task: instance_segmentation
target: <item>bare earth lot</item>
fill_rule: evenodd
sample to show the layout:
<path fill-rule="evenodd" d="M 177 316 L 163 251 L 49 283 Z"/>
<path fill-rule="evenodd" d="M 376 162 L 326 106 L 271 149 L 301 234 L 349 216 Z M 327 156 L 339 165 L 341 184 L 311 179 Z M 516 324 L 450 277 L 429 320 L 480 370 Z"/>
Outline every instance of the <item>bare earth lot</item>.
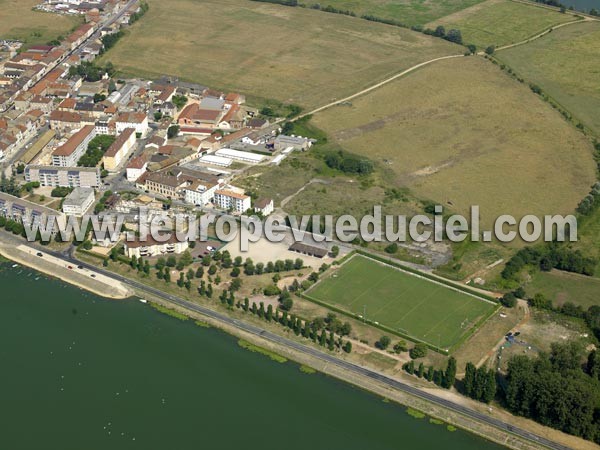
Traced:
<path fill-rule="evenodd" d="M 563 27 L 529 44 L 498 52 L 497 57 L 507 64 L 528 81 L 538 84 L 551 96 L 594 132 L 598 136 L 600 136 L 600 22 L 587 22 Z"/>
<path fill-rule="evenodd" d="M 463 53 L 462 49 L 455 45 L 408 30 L 349 17 L 312 10 L 241 0 L 204 1 L 188 0 L 149 0 L 150 10 L 102 60 L 114 63 L 116 67 L 127 74 L 137 74 L 152 78 L 168 74 L 222 89 L 228 89 L 263 98 L 270 98 L 307 107 L 317 106 L 358 91 L 413 65 L 439 56 Z"/>
<path fill-rule="evenodd" d="M 0 0 L 0 38 L 18 39 L 24 42 L 28 46 L 38 44 L 44 44 L 49 41 L 55 39 L 60 35 L 67 35 L 71 29 L 80 23 L 80 19 L 72 16 L 64 16 L 53 14 L 32 11 L 32 7 L 42 2 L 38 0 Z"/>
<path fill-rule="evenodd" d="M 397 178 L 387 180 L 390 185 L 408 186 L 417 197 L 435 200 L 460 213 L 467 214 L 471 205 L 479 205 L 484 227 L 500 214 L 511 214 L 517 217 L 527 214 L 565 214 L 573 211 L 596 179 L 591 144 L 556 112 L 530 92 L 528 87 L 513 80 L 497 67 L 480 58 L 469 57 L 434 64 L 355 100 L 351 106 L 339 106 L 317 114 L 312 121 L 341 145 L 352 152 L 365 155 L 379 163 L 385 164 L 395 172 Z"/>
<path fill-rule="evenodd" d="M 447 28 L 460 28 L 464 43 L 472 43 L 483 49 L 491 45 L 498 47 L 522 41 L 552 26 L 562 23 L 575 20 L 573 16 L 564 14 L 509 0 L 488 0 L 481 3 L 428 24 L 431 29 L 441 24 Z"/>

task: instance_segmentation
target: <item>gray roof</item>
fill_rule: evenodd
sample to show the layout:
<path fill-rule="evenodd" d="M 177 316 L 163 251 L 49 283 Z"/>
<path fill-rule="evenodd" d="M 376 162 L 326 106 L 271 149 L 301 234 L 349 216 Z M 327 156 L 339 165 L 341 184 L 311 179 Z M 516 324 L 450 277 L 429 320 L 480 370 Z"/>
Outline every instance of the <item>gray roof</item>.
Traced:
<path fill-rule="evenodd" d="M 90 195 L 94 196 L 94 189 L 90 188 L 77 187 L 69 194 L 64 198 L 63 206 L 81 206 L 88 199 Z"/>
<path fill-rule="evenodd" d="M 221 111 L 222 110 L 225 103 L 225 101 L 221 99 L 211 98 L 205 98 L 200 102 L 200 106 L 199 104 L 200 109 L 209 110 Z"/>

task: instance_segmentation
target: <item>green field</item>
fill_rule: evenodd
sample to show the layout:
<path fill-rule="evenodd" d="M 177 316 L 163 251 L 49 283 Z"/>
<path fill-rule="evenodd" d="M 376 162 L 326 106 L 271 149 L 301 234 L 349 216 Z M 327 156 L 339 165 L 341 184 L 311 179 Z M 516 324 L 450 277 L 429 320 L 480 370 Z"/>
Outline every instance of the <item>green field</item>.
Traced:
<path fill-rule="evenodd" d="M 497 47 L 522 41 L 550 27 L 561 23 L 576 20 L 572 15 L 562 14 L 532 5 L 528 5 L 508 0 L 487 0 L 487 1 L 428 24 L 432 28 L 442 24 L 446 29 L 453 28 L 461 29 L 464 43 L 471 43 L 481 48 L 493 45 Z"/>
<path fill-rule="evenodd" d="M 496 56 L 528 81 L 538 84 L 553 98 L 600 137 L 600 22 L 589 22 L 563 27 L 529 44 L 498 52 Z"/>
<path fill-rule="evenodd" d="M 110 61 L 126 75 L 139 75 L 151 78 L 169 74 L 216 88 L 241 92 L 248 96 L 299 104 L 304 107 L 319 106 L 332 100 L 351 94 L 418 63 L 438 56 L 463 53 L 464 49 L 448 42 L 405 29 L 305 8 L 296 8 L 244 0 L 170 0 L 149 0 L 150 9 L 143 19 L 134 24 L 123 39 L 102 58 L 101 62 Z"/>
<path fill-rule="evenodd" d="M 329 0 L 320 4 L 323 6 L 330 5 L 338 9 L 353 11 L 357 16 L 370 15 L 386 19 L 392 19 L 407 25 L 422 25 L 474 5 L 484 0 Z"/>
<path fill-rule="evenodd" d="M 33 11 L 32 8 L 36 5 L 42 3 L 40 0 L 0 0 L 0 38 L 16 39 L 24 42 L 26 47 L 38 44 L 44 44 L 56 38 L 61 35 L 66 36 L 70 30 L 81 23 L 82 19 L 76 16 L 65 16 L 54 14 Z"/>
<path fill-rule="evenodd" d="M 354 314 L 362 314 L 366 305 L 366 319 L 429 343 L 440 348 L 450 348 L 481 319 L 494 311 L 495 305 L 482 299 L 455 290 L 361 256 L 355 255 L 329 277 L 320 282 L 308 292 L 309 296 L 319 301 L 333 305 Z"/>
<path fill-rule="evenodd" d="M 475 56 L 437 62 L 352 101 L 351 105 L 337 106 L 316 114 L 312 120 L 314 124 L 327 132 L 332 140 L 353 153 L 364 155 L 393 172 L 386 180 L 387 186 L 408 187 L 417 198 L 433 200 L 453 211 L 468 214 L 471 205 L 479 205 L 483 226 L 490 226 L 496 217 L 506 213 L 520 218 L 526 214 L 570 214 L 597 179 L 591 143 L 557 112 L 531 92 L 528 86 L 519 83 L 488 61 Z M 552 195 L 547 194 L 551 185 Z"/>
<path fill-rule="evenodd" d="M 526 290 L 528 296 L 533 296 L 538 293 L 542 294 L 552 301 L 555 306 L 559 306 L 567 302 L 570 302 L 581 306 L 585 309 L 593 305 L 600 305 L 600 279 L 595 277 L 591 277 L 559 271 L 553 271 L 551 272 L 540 272 L 534 275 L 532 281 L 527 285 Z"/>

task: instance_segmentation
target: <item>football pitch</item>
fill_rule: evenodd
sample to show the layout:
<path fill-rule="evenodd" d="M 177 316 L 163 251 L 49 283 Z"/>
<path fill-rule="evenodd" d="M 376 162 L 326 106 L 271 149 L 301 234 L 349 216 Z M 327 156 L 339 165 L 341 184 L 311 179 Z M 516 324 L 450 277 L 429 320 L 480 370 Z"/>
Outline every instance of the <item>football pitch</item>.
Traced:
<path fill-rule="evenodd" d="M 366 313 L 366 319 L 393 330 L 421 340 L 442 349 L 449 349 L 460 340 L 463 335 L 476 326 L 481 319 L 492 313 L 497 305 L 485 300 L 383 264 L 366 257 L 355 255 L 338 269 L 307 292 L 308 296 L 321 302 L 326 303 L 353 314 L 362 315 Z"/>

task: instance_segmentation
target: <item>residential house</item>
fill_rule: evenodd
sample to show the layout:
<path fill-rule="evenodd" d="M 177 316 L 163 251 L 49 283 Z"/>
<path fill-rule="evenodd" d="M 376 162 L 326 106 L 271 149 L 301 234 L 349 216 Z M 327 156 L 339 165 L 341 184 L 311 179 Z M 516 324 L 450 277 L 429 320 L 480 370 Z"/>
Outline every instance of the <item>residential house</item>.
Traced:
<path fill-rule="evenodd" d="M 149 127 L 148 122 L 148 116 L 144 113 L 135 113 L 122 113 L 117 116 L 116 121 L 116 132 L 120 133 L 127 128 L 135 128 L 136 132 L 140 138 L 145 138 L 147 135 Z"/>
<path fill-rule="evenodd" d="M 126 171 L 126 177 L 129 182 L 136 182 L 147 170 L 148 162 L 144 156 L 141 155 L 132 159 L 127 166 Z"/>
<path fill-rule="evenodd" d="M 83 156 L 87 149 L 88 144 L 96 135 L 94 126 L 90 125 L 86 125 L 68 139 L 66 143 L 56 149 L 52 154 L 52 165 L 63 167 L 75 167 L 80 158 Z"/>
<path fill-rule="evenodd" d="M 259 198 L 254 204 L 254 211 L 261 214 L 265 217 L 272 213 L 274 209 L 274 204 L 273 199 L 269 198 Z"/>
<path fill-rule="evenodd" d="M 74 167 L 42 166 L 38 165 L 28 165 L 25 169 L 25 178 L 27 182 L 39 182 L 41 186 L 58 187 L 84 187 L 97 188 L 102 186 L 100 168 Z"/>
<path fill-rule="evenodd" d="M 134 147 L 136 142 L 136 130 L 133 128 L 126 128 L 106 151 L 103 156 L 102 161 L 105 169 L 110 172 L 115 172 L 120 165 L 127 157 L 130 152 Z"/>
<path fill-rule="evenodd" d="M 151 236 L 149 235 L 142 239 L 138 237 L 133 241 L 125 241 L 124 249 L 128 258 L 132 258 L 134 255 L 137 259 L 141 257 L 146 258 L 170 254 L 181 254 L 189 248 L 189 243 L 186 241 L 179 241 L 175 233 L 174 233 L 164 241 L 156 240 Z"/>
<path fill-rule="evenodd" d="M 251 198 L 247 195 L 228 189 L 220 189 L 215 191 L 214 196 L 214 205 L 222 209 L 239 213 L 243 213 L 251 208 Z"/>

